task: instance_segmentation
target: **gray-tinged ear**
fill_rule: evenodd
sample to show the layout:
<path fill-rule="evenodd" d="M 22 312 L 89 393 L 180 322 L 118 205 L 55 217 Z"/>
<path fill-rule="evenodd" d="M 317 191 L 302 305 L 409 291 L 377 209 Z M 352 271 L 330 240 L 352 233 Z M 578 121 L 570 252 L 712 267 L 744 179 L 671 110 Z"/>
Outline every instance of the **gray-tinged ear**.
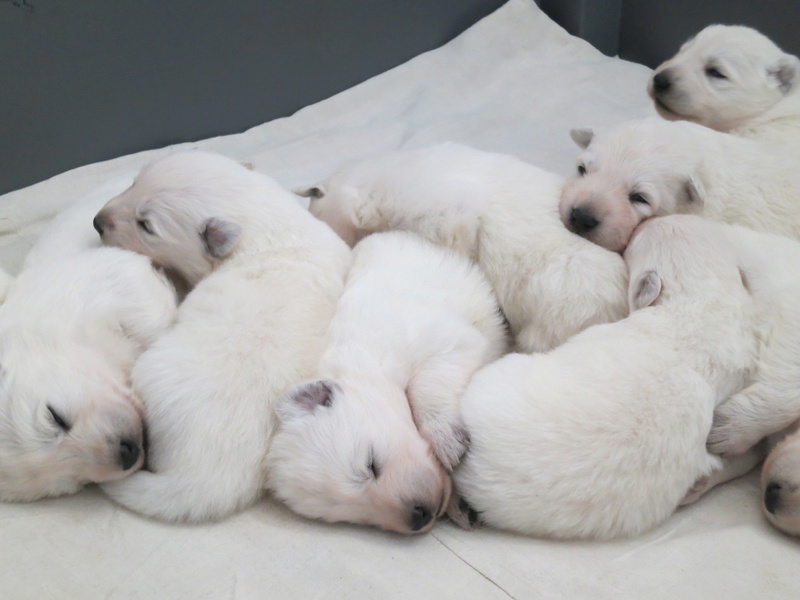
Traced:
<path fill-rule="evenodd" d="M 208 254 L 215 258 L 222 258 L 228 255 L 232 250 L 242 231 L 241 227 L 236 223 L 213 217 L 207 220 L 200 234 Z"/>
<path fill-rule="evenodd" d="M 792 90 L 798 82 L 798 76 L 800 76 L 800 58 L 787 54 L 780 59 L 776 65 L 768 69 L 768 74 L 777 81 L 779 89 L 785 94 Z"/>
<path fill-rule="evenodd" d="M 631 310 L 637 310 L 652 305 L 659 296 L 662 288 L 661 278 L 655 270 L 648 270 L 640 276 L 638 280 L 631 286 L 631 295 L 630 300 Z"/>
<path fill-rule="evenodd" d="M 686 180 L 684 187 L 685 194 L 684 201 L 688 204 L 692 204 L 698 208 L 703 205 L 705 196 L 705 191 L 703 186 L 699 179 L 693 175 Z"/>
<path fill-rule="evenodd" d="M 578 128 L 570 130 L 570 135 L 572 139 L 580 148 L 585 149 L 589 146 L 594 136 L 594 131 L 590 128 Z"/>
<path fill-rule="evenodd" d="M 301 197 L 308 198 L 312 200 L 316 200 L 323 197 L 325 193 L 324 189 L 320 186 L 316 186 L 308 188 L 297 188 L 293 190 L 293 193 Z"/>
<path fill-rule="evenodd" d="M 300 386 L 281 399 L 278 406 L 278 411 L 283 421 L 312 414 L 319 407 L 329 407 L 332 403 L 334 394 L 340 389 L 336 383 L 326 380 L 310 383 Z"/>

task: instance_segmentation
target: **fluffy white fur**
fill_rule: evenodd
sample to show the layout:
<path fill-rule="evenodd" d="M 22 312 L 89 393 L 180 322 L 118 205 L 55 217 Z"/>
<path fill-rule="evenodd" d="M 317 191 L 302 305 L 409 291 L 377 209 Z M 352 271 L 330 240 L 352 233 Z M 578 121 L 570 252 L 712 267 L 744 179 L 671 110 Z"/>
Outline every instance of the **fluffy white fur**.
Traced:
<path fill-rule="evenodd" d="M 323 349 L 325 334 L 342 288 L 350 257 L 349 248 L 326 226 L 315 219 L 271 179 L 222 156 L 192 152 L 174 154 L 146 168 L 128 192 L 109 206 L 105 217 L 114 223 L 115 241 L 156 256 L 159 263 L 197 285 L 180 306 L 177 325 L 139 358 L 133 372 L 133 385 L 147 407 L 150 445 L 147 470 L 103 488 L 112 498 L 135 511 L 165 520 L 203 520 L 220 518 L 257 500 L 266 480 L 264 459 L 275 422 L 275 402 L 301 381 L 311 376 Z M 136 222 L 147 218 L 147 228 Z"/>
<path fill-rule="evenodd" d="M 76 492 L 84 483 L 114 480 L 127 476 L 142 465 L 142 406 L 129 387 L 130 371 L 137 356 L 172 324 L 175 313 L 175 293 L 163 277 L 155 272 L 147 258 L 117 249 L 105 248 L 75 252 L 65 257 L 54 257 L 23 270 L 10 289 L 7 299 L 0 309 L 0 500 L 27 500 Z"/>
<path fill-rule="evenodd" d="M 786 53 L 765 36 L 753 29 L 741 26 L 710 25 L 683 45 L 678 53 L 655 69 L 647 89 L 659 113 L 666 119 L 693 121 L 719 131 L 791 144 L 797 147 L 800 141 L 800 60 L 795 56 Z"/>
<path fill-rule="evenodd" d="M 753 327 L 753 300 L 744 285 L 733 247 L 712 225 L 694 217 L 680 216 L 651 220 L 644 224 L 625 254 L 631 277 L 630 291 L 631 315 L 621 322 L 591 327 L 547 354 L 511 354 L 477 372 L 460 403 L 472 444 L 454 475 L 457 490 L 486 524 L 533 535 L 561 538 L 605 538 L 642 533 L 665 520 L 683 500 L 689 502 L 713 483 L 744 473 L 760 459 L 754 452 L 726 462 L 706 450 L 706 440 L 715 406 L 742 388 L 755 367 L 758 342 Z"/>
<path fill-rule="evenodd" d="M 734 247 L 742 270 L 746 275 L 748 288 L 756 305 L 757 331 L 760 347 L 758 366 L 750 384 L 719 407 L 715 414 L 714 426 L 709 437 L 709 449 L 718 454 L 741 454 L 766 437 L 784 430 L 800 418 L 800 301 L 800 244 L 784 237 L 759 233 L 742 227 L 718 226 Z"/>
<path fill-rule="evenodd" d="M 370 235 L 355 247 L 352 267 L 332 324 L 331 339 L 318 368 L 319 381 L 302 386 L 281 401 L 278 412 L 282 422 L 268 454 L 270 486 L 277 496 L 299 513 L 313 518 L 369 524 L 406 534 L 427 532 L 447 506 L 451 487 L 448 473 L 464 452 L 467 443 L 457 402 L 469 378 L 478 368 L 500 356 L 505 349 L 505 328 L 490 286 L 470 261 L 409 233 L 393 232 Z"/>
<path fill-rule="evenodd" d="M 390 154 L 341 168 L 324 183 L 304 193 L 311 198 L 310 211 L 333 227 L 350 245 L 371 232 L 397 229 L 411 231 L 474 259 L 494 287 L 519 351 L 543 351 L 554 347 L 590 325 L 618 320 L 627 313 L 625 294 L 627 276 L 621 257 L 597 248 L 565 230 L 559 221 L 557 210 L 562 178 L 507 155 L 488 153 L 452 142 L 432 147 Z"/>
<path fill-rule="evenodd" d="M 800 171 L 795 160 L 767 143 L 726 134 L 689 122 L 670 122 L 657 118 L 627 122 L 607 131 L 595 134 L 589 129 L 572 131 L 573 139 L 585 150 L 578 157 L 578 173 L 564 183 L 559 212 L 566 227 L 610 250 L 623 251 L 637 224 L 648 217 L 679 213 L 699 214 L 713 220 L 745 225 L 753 229 L 800 238 Z"/>
<path fill-rule="evenodd" d="M 761 480 L 763 496 L 762 501 L 763 512 L 769 522 L 779 529 L 791 535 L 800 536 L 800 420 L 793 425 L 793 432 L 776 446 L 769 455 L 763 467 Z"/>

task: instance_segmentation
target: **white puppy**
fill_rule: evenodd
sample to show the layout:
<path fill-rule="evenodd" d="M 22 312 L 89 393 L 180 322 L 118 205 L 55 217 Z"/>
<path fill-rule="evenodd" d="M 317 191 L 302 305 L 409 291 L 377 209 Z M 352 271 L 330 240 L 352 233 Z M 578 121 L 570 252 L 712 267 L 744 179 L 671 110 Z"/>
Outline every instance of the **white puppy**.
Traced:
<path fill-rule="evenodd" d="M 795 160 L 761 142 L 717 132 L 694 123 L 666 121 L 656 118 L 626 122 L 608 131 L 595 134 L 590 129 L 573 130 L 572 137 L 584 150 L 577 159 L 577 174 L 565 182 L 559 207 L 562 220 L 567 228 L 610 250 L 623 251 L 637 224 L 648 217 L 679 213 L 699 214 L 713 220 L 745 225 L 754 229 L 800 238 L 800 171 Z"/>
<path fill-rule="evenodd" d="M 769 522 L 779 529 L 792 535 L 800 536 L 800 420 L 794 426 L 795 431 L 775 447 L 769 455 L 763 467 L 761 480 L 763 496 L 762 501 L 762 509 Z"/>
<path fill-rule="evenodd" d="M 409 233 L 394 232 L 371 235 L 355 246 L 352 268 L 332 325 L 331 340 L 316 373 L 322 380 L 304 385 L 287 396 L 278 407 L 282 424 L 268 454 L 270 488 L 296 511 L 312 518 L 368 524 L 403 533 L 426 533 L 447 506 L 451 487 L 448 473 L 466 449 L 466 439 L 457 402 L 472 373 L 505 351 L 505 328 L 492 291 L 478 269 L 467 260 Z"/>
<path fill-rule="evenodd" d="M 656 68 L 649 82 L 648 91 L 659 113 L 666 119 L 693 121 L 719 131 L 797 144 L 800 129 L 800 59 L 784 52 L 765 36 L 751 28 L 740 26 L 710 25 L 684 44 L 676 55 Z"/>
<path fill-rule="evenodd" d="M 760 460 L 755 451 L 725 462 L 705 449 L 714 406 L 743 387 L 755 363 L 757 340 L 752 327 L 752 300 L 745 287 L 731 244 L 706 222 L 693 217 L 681 216 L 651 220 L 643 225 L 625 255 L 631 274 L 630 299 L 632 314 L 621 322 L 591 327 L 549 353 L 529 355 L 511 354 L 477 372 L 460 403 L 472 444 L 454 474 L 457 491 L 487 524 L 528 534 L 560 538 L 607 538 L 642 533 L 663 521 L 683 502 L 692 500 L 712 485 L 746 472 Z"/>
<path fill-rule="evenodd" d="M 747 285 L 755 304 L 757 334 L 759 341 L 758 369 L 751 375 L 751 384 L 719 406 L 715 412 L 714 425 L 709 436 L 709 450 L 719 454 L 741 454 L 766 437 L 784 430 L 800 418 L 800 296 L 800 244 L 784 237 L 756 232 L 740 227 L 718 225 L 721 231 L 735 248 L 740 267 L 746 275 Z"/>
<path fill-rule="evenodd" d="M 144 169 L 131 188 L 103 209 L 103 240 L 144 252 L 195 286 L 180 307 L 176 326 L 139 358 L 133 373 L 133 386 L 147 407 L 149 441 L 148 468 L 126 480 L 103 487 L 113 499 L 137 512 L 167 520 L 202 520 L 220 518 L 257 500 L 266 480 L 264 459 L 275 422 L 275 401 L 313 373 L 324 346 L 324 337 L 342 289 L 350 258 L 349 249 L 330 229 L 307 213 L 292 195 L 269 178 L 222 156 L 196 152 L 174 154 Z"/>
<path fill-rule="evenodd" d="M 76 252 L 64 258 L 52 257 L 24 270 L 14 282 L 0 311 L 0 500 L 27 500 L 76 492 L 84 483 L 114 480 L 129 475 L 142 465 L 142 406 L 129 387 L 130 372 L 137 356 L 172 324 L 175 313 L 175 293 L 163 277 L 155 272 L 147 258 L 117 249 L 105 248 Z"/>
<path fill-rule="evenodd" d="M 474 259 L 495 289 L 519 351 L 543 351 L 554 347 L 590 325 L 618 320 L 628 313 L 625 298 L 627 275 L 621 257 L 597 248 L 565 230 L 558 219 L 557 205 L 563 179 L 507 155 L 484 152 L 452 142 L 428 148 L 394 153 L 342 168 L 323 184 L 304 193 L 311 198 L 310 211 L 333 227 L 351 246 L 369 232 L 405 229 Z"/>

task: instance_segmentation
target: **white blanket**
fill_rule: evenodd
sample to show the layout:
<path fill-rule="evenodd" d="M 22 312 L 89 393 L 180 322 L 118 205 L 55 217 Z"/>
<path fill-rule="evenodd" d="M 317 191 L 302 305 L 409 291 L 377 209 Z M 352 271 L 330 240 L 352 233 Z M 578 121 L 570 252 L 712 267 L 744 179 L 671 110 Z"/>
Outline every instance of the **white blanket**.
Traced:
<path fill-rule="evenodd" d="M 439 598 L 684 599 L 800 598 L 799 543 L 776 532 L 760 517 L 758 480 L 755 474 L 717 489 L 693 506 L 679 510 L 664 526 L 646 536 L 613 543 L 567 543 L 537 540 L 486 529 L 467 533 L 443 521 L 428 535 L 409 538 L 349 525 L 330 525 L 301 518 L 269 499 L 222 523 L 197 526 L 164 525 L 117 508 L 94 488 L 74 496 L 25 504 L 0 504 L 0 600 L 64 598 L 218 599 L 283 598 Z M 416 147 L 446 140 L 462 141 L 487 150 L 508 152 L 565 175 L 573 170 L 576 150 L 568 136 L 570 126 L 605 125 L 653 113 L 645 93 L 648 68 L 603 56 L 586 43 L 567 34 L 540 12 L 532 0 L 514 0 L 448 44 L 325 101 L 240 134 L 183 145 L 211 150 L 251 162 L 289 187 L 312 184 L 343 161 L 402 147 Z M 44 227 L 60 209 L 80 200 L 86 215 L 127 185 L 142 165 L 175 149 L 170 147 L 80 168 L 0 198 L 0 265 L 15 273 Z M 90 217 L 76 226 L 75 235 L 92 235 Z"/>

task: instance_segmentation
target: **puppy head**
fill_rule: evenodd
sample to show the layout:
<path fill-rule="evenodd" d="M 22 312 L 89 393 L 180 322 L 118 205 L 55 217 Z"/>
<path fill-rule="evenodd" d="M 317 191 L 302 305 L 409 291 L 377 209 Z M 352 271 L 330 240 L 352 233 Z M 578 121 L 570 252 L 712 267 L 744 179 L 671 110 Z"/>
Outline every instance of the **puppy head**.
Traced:
<path fill-rule="evenodd" d="M 623 252 L 636 226 L 649 217 L 675 213 L 700 212 L 704 193 L 695 173 L 699 161 L 681 140 L 686 134 L 679 125 L 654 118 L 625 123 L 612 130 L 595 134 L 591 129 L 572 130 L 572 137 L 585 151 L 578 156 L 576 174 L 565 180 L 559 204 L 559 212 L 562 221 L 569 230 L 612 251 Z"/>
<path fill-rule="evenodd" d="M 40 348 L 38 344 L 24 358 L 4 353 L 2 373 L 0 377 L 0 499 L 8 501 L 30 501 L 43 497 L 74 493 L 84 484 L 120 479 L 138 470 L 144 462 L 142 420 L 143 408 L 135 398 L 121 374 L 96 352 L 83 347 Z"/>
<path fill-rule="evenodd" d="M 386 229 L 387 224 L 382 222 L 379 209 L 382 199 L 381 195 L 377 193 L 377 187 L 370 177 L 370 164 L 366 162 L 345 165 L 335 172 L 324 182 L 310 188 L 295 190 L 295 194 L 309 199 L 309 210 L 317 218 L 329 225 L 351 248 L 366 235 Z"/>
<path fill-rule="evenodd" d="M 658 303 L 684 301 L 692 307 L 692 312 L 696 313 L 701 300 L 714 302 L 717 310 L 724 305 L 746 302 L 749 297 L 746 276 L 739 267 L 736 254 L 718 225 L 695 216 L 685 215 L 675 215 L 666 217 L 649 219 L 637 228 L 624 254 L 624 258 L 630 274 L 629 296 L 629 307 L 632 312 Z"/>
<path fill-rule="evenodd" d="M 762 508 L 765 516 L 775 527 L 791 535 L 800 535 L 800 432 L 796 432 L 782 441 L 770 454 L 765 462 L 762 472 Z"/>
<path fill-rule="evenodd" d="M 246 193 L 257 175 L 240 163 L 222 156 L 198 152 L 181 152 L 167 157 L 144 168 L 129 189 L 108 202 L 94 219 L 94 225 L 106 245 L 122 247 L 150 257 L 158 265 L 179 275 L 192 287 L 213 269 L 233 251 L 243 231 L 236 218 L 228 215 L 234 214 L 233 203 Z"/>
<path fill-rule="evenodd" d="M 352 386 L 344 387 L 330 381 L 320 381 L 300 387 L 281 400 L 278 409 L 281 425 L 273 440 L 269 453 L 270 488 L 297 513 L 331 522 L 343 521 L 374 526 L 405 534 L 417 534 L 429 531 L 446 508 L 451 490 L 449 478 L 417 431 L 410 413 L 400 414 L 381 407 L 386 394 L 403 394 L 390 388 L 382 389 L 372 386 L 360 390 Z M 352 401 L 355 394 L 363 394 L 369 401 Z M 405 396 L 393 400 L 407 403 Z"/>
<path fill-rule="evenodd" d="M 800 59 L 783 52 L 765 36 L 750 28 L 739 26 L 712 25 L 703 30 L 683 45 L 676 56 L 666 61 L 655 70 L 648 85 L 648 92 L 660 114 L 670 120 L 690 120 L 721 131 L 729 131 L 748 122 L 770 109 L 795 88 L 800 78 Z"/>

